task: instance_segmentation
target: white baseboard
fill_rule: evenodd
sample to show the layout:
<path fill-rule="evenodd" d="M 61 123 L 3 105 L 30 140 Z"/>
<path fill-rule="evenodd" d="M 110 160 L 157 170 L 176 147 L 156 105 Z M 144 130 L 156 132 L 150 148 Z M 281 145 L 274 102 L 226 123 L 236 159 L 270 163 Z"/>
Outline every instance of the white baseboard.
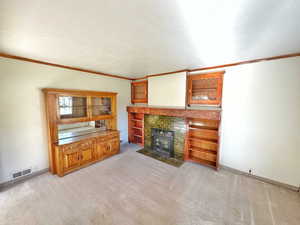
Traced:
<path fill-rule="evenodd" d="M 220 164 L 220 168 L 231 172 L 237 174 L 246 176 L 259 180 L 263 182 L 268 183 L 279 186 L 285 188 L 295 191 L 299 192 L 300 191 L 300 187 L 298 187 L 284 183 L 280 182 L 270 179 L 254 175 L 238 170 L 227 166 L 221 165 Z"/>
<path fill-rule="evenodd" d="M 34 172 L 30 174 L 23 177 L 22 177 L 12 180 L 1 183 L 0 184 L 0 191 L 2 191 L 2 190 L 10 187 L 19 183 L 23 182 L 36 176 L 38 176 L 45 173 L 49 171 L 49 168 L 47 168 L 37 171 Z"/>

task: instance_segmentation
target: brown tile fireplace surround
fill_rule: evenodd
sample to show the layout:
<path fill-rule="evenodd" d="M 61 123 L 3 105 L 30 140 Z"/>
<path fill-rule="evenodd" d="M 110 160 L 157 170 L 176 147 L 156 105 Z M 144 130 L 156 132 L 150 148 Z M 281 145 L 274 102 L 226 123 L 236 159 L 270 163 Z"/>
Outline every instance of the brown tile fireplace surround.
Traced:
<path fill-rule="evenodd" d="M 135 143 L 141 146 L 155 151 L 158 147 L 153 145 L 153 133 L 159 131 L 163 136 L 164 139 L 168 133 L 174 135 L 174 143 L 167 145 L 173 147 L 174 154 L 168 154 L 172 157 L 179 159 L 198 163 L 217 169 L 219 168 L 219 128 L 221 116 L 221 110 L 208 110 L 168 108 L 163 108 L 135 106 L 127 106 L 128 118 L 128 141 L 131 143 Z"/>

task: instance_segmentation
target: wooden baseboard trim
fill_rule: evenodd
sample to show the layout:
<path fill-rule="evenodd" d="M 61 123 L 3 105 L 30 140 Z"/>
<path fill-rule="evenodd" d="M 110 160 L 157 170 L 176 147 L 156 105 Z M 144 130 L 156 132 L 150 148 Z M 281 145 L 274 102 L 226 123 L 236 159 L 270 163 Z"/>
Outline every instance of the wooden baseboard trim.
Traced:
<path fill-rule="evenodd" d="M 288 189 L 294 191 L 299 192 L 299 187 L 298 187 L 284 183 L 280 182 L 270 179 L 259 176 L 254 175 L 250 174 L 247 173 L 230 167 L 222 165 L 220 165 L 220 169 L 222 169 L 233 173 L 236 174 L 245 176 L 262 181 L 263 182 L 271 184 Z"/>
<path fill-rule="evenodd" d="M 43 170 L 36 171 L 26 176 L 18 178 L 18 179 L 7 181 L 0 184 L 0 192 L 11 187 L 21 183 L 32 178 L 43 174 L 48 172 L 49 170 L 49 168 L 45 168 L 47 169 L 41 169 Z"/>

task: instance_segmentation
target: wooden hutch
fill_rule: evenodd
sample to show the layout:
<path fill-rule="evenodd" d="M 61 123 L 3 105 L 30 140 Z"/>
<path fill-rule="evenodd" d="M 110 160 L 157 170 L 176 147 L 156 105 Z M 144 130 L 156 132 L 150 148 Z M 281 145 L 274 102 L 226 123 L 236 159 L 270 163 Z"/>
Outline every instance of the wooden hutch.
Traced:
<path fill-rule="evenodd" d="M 43 89 L 45 99 L 48 130 L 49 168 L 52 173 L 61 176 L 88 165 L 102 160 L 119 152 L 120 144 L 119 131 L 117 131 L 117 124 L 116 97 L 117 93 L 58 89 L 48 89 Z M 60 134 L 58 128 L 62 125 L 66 126 L 81 122 L 89 122 L 95 121 L 95 128 L 87 132 L 72 132 Z"/>
<path fill-rule="evenodd" d="M 187 74 L 186 93 L 186 105 L 185 109 L 161 108 L 134 106 L 127 107 L 128 115 L 128 141 L 131 143 L 135 143 L 144 146 L 144 114 L 172 116 L 184 118 L 186 122 L 186 129 L 184 153 L 184 160 L 198 163 L 217 169 L 219 168 L 219 148 L 220 140 L 219 131 L 221 119 L 221 107 L 222 93 L 223 77 L 225 70 L 220 72 L 195 74 Z M 209 106 L 213 109 L 193 109 L 189 106 Z M 146 84 L 143 88 L 147 88 Z M 144 93 L 148 93 L 147 89 Z M 135 94 L 131 96 L 134 98 Z"/>

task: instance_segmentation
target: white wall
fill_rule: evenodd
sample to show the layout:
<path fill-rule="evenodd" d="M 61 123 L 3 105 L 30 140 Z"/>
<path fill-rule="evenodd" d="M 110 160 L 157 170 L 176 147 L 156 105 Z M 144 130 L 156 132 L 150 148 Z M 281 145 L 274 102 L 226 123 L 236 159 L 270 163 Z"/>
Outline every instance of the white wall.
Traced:
<path fill-rule="evenodd" d="M 251 168 L 255 175 L 261 176 L 281 182 L 296 186 L 300 186 L 300 57 L 264 62 L 228 68 L 225 74 L 223 94 L 222 135 L 221 164 L 246 172 Z"/>
<path fill-rule="evenodd" d="M 300 182 L 300 57 L 270 61 L 225 68 L 223 92 L 223 104 L 221 134 L 221 164 L 236 169 L 246 172 L 251 169 L 253 174 L 295 186 L 299 186 Z M 169 93 L 173 87 L 164 86 L 177 80 L 175 74 L 168 76 L 164 76 L 164 85 L 160 86 L 164 93 Z M 161 96 L 158 90 L 149 88 L 149 95 L 152 99 L 156 99 L 160 100 Z M 177 84 L 176 89 L 180 87 L 185 91 L 186 86 Z M 172 94 L 171 97 L 176 98 Z M 208 71 L 201 71 L 204 73 Z"/>
<path fill-rule="evenodd" d="M 185 107 L 185 98 L 186 90 L 185 92 L 186 84 L 186 73 L 184 72 L 168 75 L 163 76 L 151 77 L 148 80 L 148 106 L 156 106 L 177 107 Z"/>
<path fill-rule="evenodd" d="M 130 81 L 95 75 L 42 65 L 24 62 L 8 59 L 0 58 L 0 157 L 0 183 L 10 180 L 12 171 L 32 167 L 35 171 L 43 169 L 48 167 L 47 138 L 43 96 L 41 90 L 43 88 L 63 88 L 88 90 L 117 92 L 118 128 L 121 132 L 121 140 L 127 141 L 127 116 L 126 107 L 130 101 Z"/>

